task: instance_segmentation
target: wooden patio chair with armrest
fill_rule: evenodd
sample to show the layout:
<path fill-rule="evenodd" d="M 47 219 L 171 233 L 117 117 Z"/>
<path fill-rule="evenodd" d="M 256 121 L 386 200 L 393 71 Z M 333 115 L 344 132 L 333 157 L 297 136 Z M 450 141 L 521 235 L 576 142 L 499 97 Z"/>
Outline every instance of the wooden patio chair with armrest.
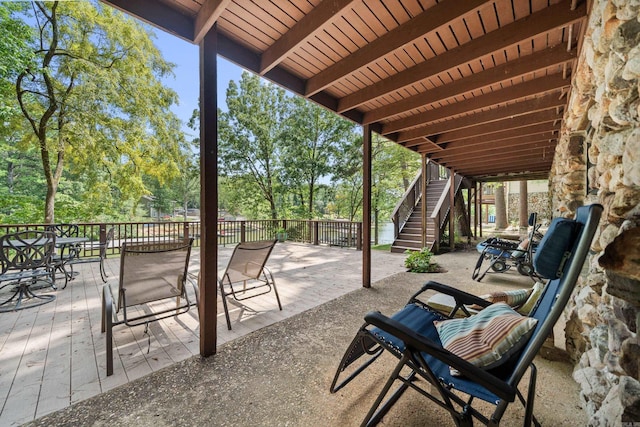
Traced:
<path fill-rule="evenodd" d="M 114 326 L 124 324 L 130 327 L 141 325 L 188 312 L 192 305 L 186 289 L 187 273 L 193 238 L 182 241 L 122 244 L 121 251 L 120 277 L 116 295 L 110 285 L 103 285 L 102 314 L 102 332 L 106 332 L 107 368 L 107 376 L 113 375 L 113 339 L 112 330 Z M 169 308 L 164 304 L 152 304 L 158 302 L 167 302 L 175 300 L 175 306 Z M 195 289 L 195 283 L 189 281 Z"/>
<path fill-rule="evenodd" d="M 237 302 L 268 293 L 273 289 L 279 309 L 283 310 L 274 279 L 271 272 L 265 265 L 275 245 L 278 240 L 264 240 L 266 241 L 246 242 L 240 243 L 235 247 L 222 278 L 218 278 L 219 288 L 222 299 L 228 330 L 232 329 L 226 297 L 231 295 Z M 242 282 L 242 290 L 237 286 Z"/>
<path fill-rule="evenodd" d="M 450 413 L 456 426 L 471 427 L 474 419 L 488 426 L 498 426 L 509 404 L 518 399 L 525 408 L 524 425 L 539 424 L 533 414 L 536 379 L 535 357 L 558 320 L 571 296 L 585 261 L 603 209 L 601 205 L 594 204 L 577 209 L 575 221 L 556 218 L 539 245 L 534 260 L 534 265 L 538 273 L 550 279 L 529 316 L 509 313 L 510 307 L 503 303 L 493 304 L 474 295 L 434 282 L 429 282 L 411 298 L 405 307 L 389 318 L 378 312 L 370 312 L 343 357 L 330 388 L 332 393 L 344 387 L 386 351 L 397 357 L 398 363 L 361 425 L 376 425 L 408 388 L 412 388 Z M 428 289 L 452 295 L 461 306 L 475 304 L 486 307 L 477 314 L 464 319 L 452 319 L 430 308 L 419 298 Z M 518 387 L 527 369 L 530 375 L 526 399 Z M 476 399 L 495 405 L 492 414 L 477 407 Z M 401 384 L 390 397 L 386 398 L 396 380 Z M 487 336 L 492 336 L 492 347 L 481 344 Z M 500 326 L 508 321 L 508 327 Z M 354 365 L 363 356 L 364 360 Z"/>

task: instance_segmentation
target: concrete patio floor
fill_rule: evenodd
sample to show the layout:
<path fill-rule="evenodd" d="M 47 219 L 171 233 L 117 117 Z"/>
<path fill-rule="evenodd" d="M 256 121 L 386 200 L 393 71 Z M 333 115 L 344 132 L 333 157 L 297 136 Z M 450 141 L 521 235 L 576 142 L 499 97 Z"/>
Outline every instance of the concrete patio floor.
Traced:
<path fill-rule="evenodd" d="M 429 275 L 400 272 L 404 256 L 373 251 L 374 285 L 371 289 L 360 288 L 361 253 L 333 248 L 317 248 L 286 244 L 280 245 L 282 266 L 296 258 L 295 263 L 289 266 L 296 288 L 310 282 L 318 286 L 330 282 L 331 298 L 326 302 L 310 306 L 287 318 L 234 339 L 220 346 L 217 354 L 209 358 L 191 357 L 26 424 L 40 426 L 201 426 L 345 426 L 358 425 L 379 391 L 395 360 L 387 355 L 337 394 L 329 394 L 328 388 L 342 353 L 360 325 L 366 312 L 375 309 L 390 315 L 403 305 L 411 294 L 429 279 L 451 284 L 475 293 L 527 286 L 530 280 L 513 272 L 489 275 L 480 284 L 469 279 L 478 254 L 473 250 L 441 255 L 435 258 L 448 272 Z M 571 379 L 571 365 L 537 358 L 538 376 L 535 413 L 543 426 L 584 426 L 586 419 L 580 407 L 578 385 Z M 448 414 L 413 391 L 409 391 L 383 420 L 382 425 L 405 426 L 454 425 Z M 520 425 L 523 409 L 514 403 L 506 413 L 502 425 Z M 284 283 L 285 270 L 276 270 L 279 283 Z M 320 266 L 298 264 L 314 259 Z M 283 311 L 293 311 L 289 299 Z M 312 291 L 300 289 L 299 297 Z M 352 282 L 351 290 L 343 283 Z"/>

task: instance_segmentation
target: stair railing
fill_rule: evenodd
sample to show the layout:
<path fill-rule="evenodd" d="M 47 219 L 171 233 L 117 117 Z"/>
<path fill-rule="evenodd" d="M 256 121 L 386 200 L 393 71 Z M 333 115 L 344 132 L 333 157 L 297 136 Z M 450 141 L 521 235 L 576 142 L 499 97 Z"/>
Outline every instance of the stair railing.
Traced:
<path fill-rule="evenodd" d="M 451 180 L 449 179 L 446 184 L 434 209 L 431 215 L 431 220 L 434 224 L 434 229 L 435 235 L 433 247 L 435 252 L 439 252 L 439 245 L 442 234 L 442 230 L 446 222 L 451 209 L 451 205 L 449 195 L 451 184 Z M 464 178 L 460 175 L 456 175 L 454 179 L 454 193 L 456 195 Z"/>
<path fill-rule="evenodd" d="M 394 225 L 394 241 L 398 236 L 400 231 L 404 226 L 411 215 L 422 194 L 422 171 L 419 171 L 405 192 L 393 211 L 391 219 Z"/>

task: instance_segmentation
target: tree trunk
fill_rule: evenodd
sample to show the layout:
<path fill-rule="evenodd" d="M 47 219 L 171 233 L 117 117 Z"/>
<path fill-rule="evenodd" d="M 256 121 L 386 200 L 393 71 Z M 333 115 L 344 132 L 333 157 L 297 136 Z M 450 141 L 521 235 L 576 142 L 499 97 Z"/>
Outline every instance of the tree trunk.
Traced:
<path fill-rule="evenodd" d="M 12 194 L 13 192 L 14 183 L 15 179 L 15 165 L 13 162 L 9 161 L 7 167 L 7 185 L 9 194 Z"/>
<path fill-rule="evenodd" d="M 495 189 L 495 200 L 496 220 L 495 225 L 496 229 L 503 229 L 507 228 L 507 223 L 506 202 L 505 197 L 504 186 L 501 182 Z"/>

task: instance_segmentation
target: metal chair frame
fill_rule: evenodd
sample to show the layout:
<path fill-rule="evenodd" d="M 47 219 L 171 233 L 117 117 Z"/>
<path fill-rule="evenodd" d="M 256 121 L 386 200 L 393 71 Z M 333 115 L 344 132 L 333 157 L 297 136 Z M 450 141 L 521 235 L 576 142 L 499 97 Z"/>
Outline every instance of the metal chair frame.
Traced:
<path fill-rule="evenodd" d="M 218 278 L 219 289 L 223 304 L 228 330 L 232 329 L 226 296 L 232 296 L 236 301 L 241 301 L 268 293 L 273 289 L 279 309 L 283 310 L 276 286 L 275 280 L 272 273 L 265 265 L 277 241 L 277 239 L 253 242 L 241 242 L 235 247 L 222 278 Z M 244 253 L 255 254 L 255 257 L 250 257 L 246 261 L 242 260 Z M 238 283 L 243 283 L 242 291 L 233 287 Z"/>
<path fill-rule="evenodd" d="M 13 285 L 14 287 L 12 296 L 0 303 L 0 312 L 15 311 L 30 307 L 38 306 L 55 300 L 55 295 L 43 294 L 35 294 L 32 289 L 39 282 L 44 282 L 40 287 L 50 287 L 56 291 L 55 278 L 55 268 L 51 261 L 55 248 L 55 233 L 50 231 L 32 230 L 26 230 L 20 232 L 8 234 L 0 237 L 0 262 L 1 266 L 0 283 L 7 282 L 0 289 Z M 30 304 L 22 304 L 28 300 Z M 10 304 L 15 302 L 14 307 Z"/>

